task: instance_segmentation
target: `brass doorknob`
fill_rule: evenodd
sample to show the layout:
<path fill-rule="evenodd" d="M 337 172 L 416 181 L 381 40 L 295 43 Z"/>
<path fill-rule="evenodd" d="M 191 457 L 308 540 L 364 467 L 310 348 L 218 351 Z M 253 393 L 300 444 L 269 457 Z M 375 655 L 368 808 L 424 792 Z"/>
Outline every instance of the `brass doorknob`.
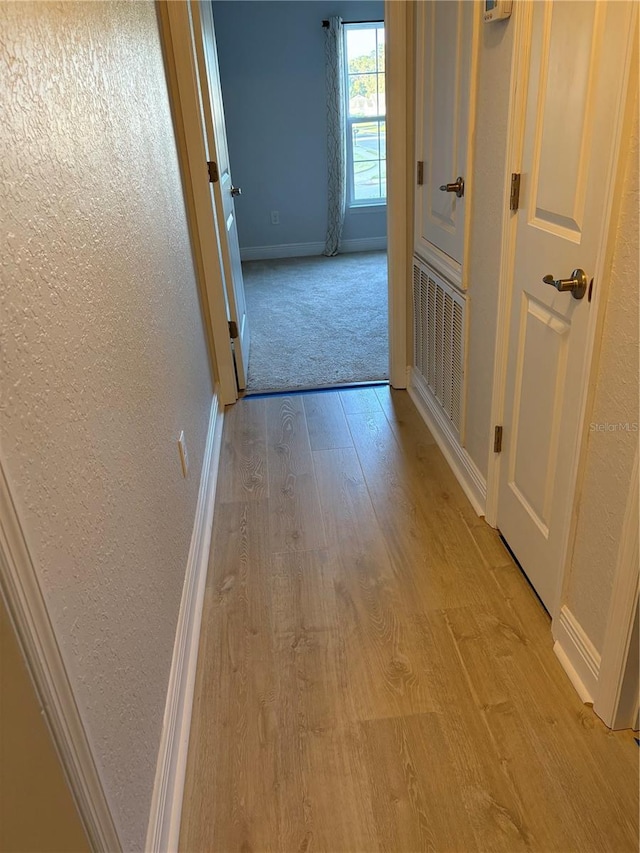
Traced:
<path fill-rule="evenodd" d="M 545 275 L 542 279 L 544 283 L 555 287 L 558 291 L 563 292 L 570 291 L 572 295 L 575 299 L 582 299 L 586 293 L 587 287 L 587 277 L 585 273 L 582 269 L 578 268 L 572 272 L 571 278 L 567 279 L 561 279 L 557 280 L 550 274 Z"/>
<path fill-rule="evenodd" d="M 439 187 L 440 191 L 447 192 L 451 192 L 455 193 L 458 198 L 463 197 L 464 193 L 464 180 L 462 176 L 458 176 L 455 182 L 442 185 Z"/>

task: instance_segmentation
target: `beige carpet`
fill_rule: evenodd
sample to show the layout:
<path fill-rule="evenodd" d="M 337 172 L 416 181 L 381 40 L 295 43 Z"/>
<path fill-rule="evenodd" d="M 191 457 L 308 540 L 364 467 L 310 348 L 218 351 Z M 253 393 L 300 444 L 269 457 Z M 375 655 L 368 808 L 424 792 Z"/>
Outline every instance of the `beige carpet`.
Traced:
<path fill-rule="evenodd" d="M 247 307 L 252 339 L 248 373 L 248 392 L 282 391 L 388 379 L 388 317 L 386 252 L 367 252 L 341 255 L 331 258 L 317 257 L 245 262 L 243 268 Z"/>

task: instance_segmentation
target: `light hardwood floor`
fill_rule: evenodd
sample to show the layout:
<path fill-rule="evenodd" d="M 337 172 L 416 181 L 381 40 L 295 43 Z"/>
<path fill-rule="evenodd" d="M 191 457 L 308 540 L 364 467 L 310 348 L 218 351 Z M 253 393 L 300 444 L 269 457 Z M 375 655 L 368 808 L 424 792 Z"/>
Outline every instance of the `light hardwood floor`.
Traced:
<path fill-rule="evenodd" d="M 407 394 L 382 387 L 246 400 L 227 410 L 210 567 L 205 600 L 181 836 L 182 851 L 478 851 L 638 851 L 638 749 L 630 732 L 611 734 L 588 707 L 582 705 L 553 654 L 549 619 L 493 530 L 475 515 Z"/>

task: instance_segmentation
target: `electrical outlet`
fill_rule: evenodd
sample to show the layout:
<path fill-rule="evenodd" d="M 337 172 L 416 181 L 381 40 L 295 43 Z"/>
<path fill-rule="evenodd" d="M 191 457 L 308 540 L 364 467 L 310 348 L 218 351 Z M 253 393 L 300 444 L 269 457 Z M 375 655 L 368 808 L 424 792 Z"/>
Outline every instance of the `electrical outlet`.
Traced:
<path fill-rule="evenodd" d="M 275 210 L 271 211 L 271 224 L 274 225 L 279 225 L 280 223 L 279 211 Z"/>
<path fill-rule="evenodd" d="M 178 441 L 178 446 L 183 476 L 185 479 L 188 475 L 189 463 L 188 453 L 184 431 L 181 431 Z"/>

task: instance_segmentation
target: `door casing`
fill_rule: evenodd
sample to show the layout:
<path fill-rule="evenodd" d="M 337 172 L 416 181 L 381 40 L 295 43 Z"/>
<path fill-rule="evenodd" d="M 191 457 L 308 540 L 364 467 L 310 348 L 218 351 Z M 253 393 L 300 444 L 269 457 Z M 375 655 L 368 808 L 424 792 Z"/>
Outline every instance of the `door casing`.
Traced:
<path fill-rule="evenodd" d="M 192 2 L 190 6 L 192 25 L 192 40 L 198 60 L 199 86 L 201 93 L 202 121 L 204 126 L 208 158 L 217 164 L 217 180 L 210 183 L 211 192 L 219 226 L 219 245 L 225 284 L 227 316 L 228 322 L 236 324 L 238 332 L 232 346 L 238 387 L 241 391 L 246 388 L 251 336 L 247 313 L 238 239 L 237 222 L 222 96 L 212 5 Z"/>
<path fill-rule="evenodd" d="M 233 404 L 238 397 L 233 360 L 226 318 L 224 280 L 219 248 L 219 225 L 211 205 L 205 151 L 200 122 L 195 58 L 188 37 L 188 10 L 185 3 L 168 0 L 157 0 L 158 17 L 166 57 L 167 75 L 179 155 L 184 177 L 185 193 L 192 230 L 194 257 L 200 283 L 203 317 L 209 343 L 214 377 L 222 405 Z M 407 132 L 408 63 L 406 49 L 410 26 L 409 5 L 405 0 L 385 0 L 385 21 L 387 52 L 388 124 L 387 128 L 388 190 L 387 207 L 388 233 L 389 353 L 390 384 L 396 388 L 405 388 L 407 379 L 407 292 L 409 247 L 407 237 L 408 223 L 412 221 L 407 174 L 409 136 Z M 205 236 L 216 233 L 215 243 Z"/>
<path fill-rule="evenodd" d="M 193 53 L 190 31 L 190 17 L 188 3 L 169 0 L 157 0 L 156 6 L 164 54 L 169 98 L 171 106 L 192 242 L 192 248 L 199 286 L 203 324 L 208 342 L 213 381 L 222 405 L 233 404 L 238 398 L 235 369 L 229 333 L 223 266 L 220 245 L 220 228 L 211 196 L 206 151 L 200 108 L 197 68 L 197 58 Z"/>
<path fill-rule="evenodd" d="M 395 388 L 407 388 L 407 366 L 410 361 L 408 344 L 411 319 L 408 315 L 407 293 L 412 245 L 413 199 L 410 163 L 413 156 L 413 136 L 412 115 L 407 104 L 412 103 L 413 55 L 405 47 L 413 41 L 411 5 L 403 0 L 385 0 L 386 84 L 388 94 L 387 151 L 387 244 L 389 331 L 389 370 L 390 384 Z"/>

